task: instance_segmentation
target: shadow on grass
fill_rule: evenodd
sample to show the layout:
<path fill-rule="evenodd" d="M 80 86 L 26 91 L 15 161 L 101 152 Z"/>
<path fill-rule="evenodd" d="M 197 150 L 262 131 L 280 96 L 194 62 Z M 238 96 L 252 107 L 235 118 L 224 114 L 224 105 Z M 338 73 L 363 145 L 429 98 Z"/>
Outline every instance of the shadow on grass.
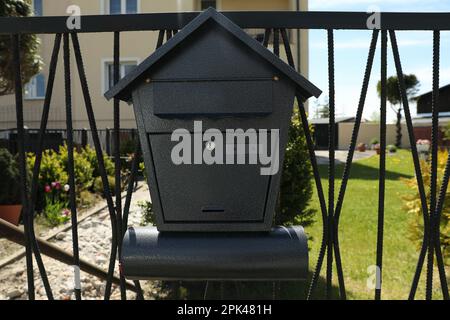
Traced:
<path fill-rule="evenodd" d="M 312 277 L 312 273 L 310 273 L 307 281 L 271 282 L 251 282 L 231 281 L 225 282 L 209 281 L 205 296 L 206 282 L 162 282 L 162 291 L 165 292 L 164 299 L 201 300 L 205 299 L 212 300 L 306 300 L 307 295 Z M 315 300 L 326 300 L 326 283 L 324 278 L 320 277 L 312 298 Z M 332 290 L 332 299 L 339 299 L 339 289 L 333 285 Z"/>
<path fill-rule="evenodd" d="M 350 179 L 369 180 L 378 180 L 379 176 L 379 169 L 359 163 L 360 162 L 353 162 L 351 168 L 350 175 Z M 386 173 L 386 180 L 398 180 L 402 178 L 408 179 L 413 177 L 412 175 L 404 174 L 398 172 L 386 170 L 385 175 Z M 328 166 L 324 165 L 320 165 L 319 168 L 320 174 L 322 178 L 326 178 L 328 175 Z M 336 178 L 341 179 L 344 168 L 344 164 L 336 166 Z"/>

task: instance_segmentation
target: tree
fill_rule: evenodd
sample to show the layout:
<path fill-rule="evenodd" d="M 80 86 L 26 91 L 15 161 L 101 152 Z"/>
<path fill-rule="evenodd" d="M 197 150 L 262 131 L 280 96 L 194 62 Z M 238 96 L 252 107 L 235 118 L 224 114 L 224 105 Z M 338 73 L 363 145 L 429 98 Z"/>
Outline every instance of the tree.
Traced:
<path fill-rule="evenodd" d="M 380 112 L 376 111 L 374 111 L 371 115 L 369 119 L 370 122 L 373 123 L 380 123 Z"/>
<path fill-rule="evenodd" d="M 329 118 L 330 116 L 330 109 L 328 99 L 327 97 L 323 103 L 316 102 L 316 107 L 315 118 Z"/>
<path fill-rule="evenodd" d="M 24 34 L 20 37 L 21 75 L 23 83 L 29 82 L 31 78 L 39 72 L 42 63 L 38 53 L 40 42 L 36 35 L 28 34 Z M 0 35 L 0 96 L 13 93 L 14 91 L 14 79 L 15 79 L 13 67 L 12 41 L 10 35 Z M 0 17 L 24 17 L 32 15 L 31 0 L 24 1 L 20 0 L 2 0 L 0 3 Z"/>
<path fill-rule="evenodd" d="M 398 79 L 396 76 L 392 76 L 387 79 L 386 87 L 386 91 L 387 99 L 390 103 L 391 107 L 397 115 L 396 128 L 396 146 L 401 147 L 402 134 L 401 130 L 402 110 L 403 112 L 402 104 L 402 100 L 398 83 Z M 406 94 L 409 100 L 413 99 L 417 93 L 419 89 L 420 83 L 417 78 L 413 73 L 409 75 L 404 75 L 404 81 L 406 90 Z M 378 81 L 377 88 L 378 94 L 381 98 L 381 81 Z"/>

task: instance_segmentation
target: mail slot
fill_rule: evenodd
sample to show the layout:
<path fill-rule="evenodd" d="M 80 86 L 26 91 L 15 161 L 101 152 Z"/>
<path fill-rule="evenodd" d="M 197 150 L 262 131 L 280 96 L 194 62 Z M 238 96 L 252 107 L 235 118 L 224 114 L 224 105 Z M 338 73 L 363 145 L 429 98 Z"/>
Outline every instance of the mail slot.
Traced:
<path fill-rule="evenodd" d="M 197 81 L 193 79 L 183 81 L 177 80 L 152 80 L 154 114 L 157 116 L 170 116 L 177 117 L 185 115 L 206 115 L 211 117 L 247 115 L 266 115 L 272 113 L 273 103 L 273 84 L 274 80 L 270 78 L 265 80 L 247 79 L 237 80 L 233 79 L 223 80 L 212 79 Z M 246 95 L 235 95 L 240 91 L 244 91 Z"/>
<path fill-rule="evenodd" d="M 123 79 L 105 95 L 109 99 L 114 97 L 133 104 L 148 178 L 158 231 L 197 232 L 270 232 L 274 216 L 295 95 L 305 100 L 312 96 L 319 96 L 321 91 L 228 19 L 213 9 L 209 9 L 196 18 Z"/>

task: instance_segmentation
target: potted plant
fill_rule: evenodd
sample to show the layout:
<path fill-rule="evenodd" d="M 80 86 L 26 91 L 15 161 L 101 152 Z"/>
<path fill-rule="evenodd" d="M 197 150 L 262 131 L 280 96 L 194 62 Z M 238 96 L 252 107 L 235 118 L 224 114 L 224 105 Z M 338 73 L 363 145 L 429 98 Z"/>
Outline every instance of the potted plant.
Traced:
<path fill-rule="evenodd" d="M 359 143 L 357 146 L 357 150 L 360 152 L 365 152 L 366 150 L 366 145 L 363 143 Z"/>
<path fill-rule="evenodd" d="M 373 147 L 373 151 L 374 149 L 379 156 L 381 152 L 381 148 L 380 144 L 375 144 Z"/>
<path fill-rule="evenodd" d="M 0 149 L 0 170 L 1 174 L 0 185 L 0 218 L 15 225 L 19 224 L 22 208 L 21 202 L 20 177 L 19 169 L 16 161 L 9 151 L 5 149 Z"/>
<path fill-rule="evenodd" d="M 377 138 L 373 138 L 373 140 L 372 138 L 370 142 L 371 148 L 371 150 L 376 150 L 376 146 L 379 145 L 379 140 Z"/>
<path fill-rule="evenodd" d="M 425 153 L 425 154 L 429 152 L 431 144 L 430 140 L 424 139 L 419 139 L 418 141 L 417 139 L 416 145 L 418 153 Z"/>

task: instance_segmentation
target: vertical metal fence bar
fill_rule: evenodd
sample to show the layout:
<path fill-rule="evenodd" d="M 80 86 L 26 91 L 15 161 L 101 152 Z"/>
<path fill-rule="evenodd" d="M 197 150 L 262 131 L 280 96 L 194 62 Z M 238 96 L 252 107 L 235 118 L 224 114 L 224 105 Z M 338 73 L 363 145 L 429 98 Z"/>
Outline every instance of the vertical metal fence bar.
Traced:
<path fill-rule="evenodd" d="M 114 98 L 114 117 L 114 151 L 115 173 L 115 198 L 116 212 L 118 240 L 118 252 L 119 260 L 121 255 L 122 239 L 122 209 L 121 186 L 121 176 L 120 131 L 120 100 Z M 115 86 L 120 80 L 120 32 L 114 32 L 113 59 L 114 59 L 113 66 L 114 72 L 113 81 Z M 119 267 L 120 277 L 120 291 L 122 300 L 127 300 L 125 279 Z"/>
<path fill-rule="evenodd" d="M 387 90 L 386 86 L 387 82 L 387 31 L 383 30 L 381 33 L 381 95 L 380 118 L 380 148 L 379 171 L 379 183 L 378 206 L 378 216 L 377 239 L 376 266 L 377 266 L 376 277 L 375 300 L 381 300 L 382 273 L 383 253 L 384 227 L 385 191 L 386 156 L 386 118 L 387 96 Z"/>
<path fill-rule="evenodd" d="M 439 222 L 435 220 L 436 204 L 437 179 L 438 161 L 438 150 L 439 118 L 439 78 L 440 56 L 440 31 L 433 31 L 433 80 L 432 103 L 432 132 L 431 161 L 430 184 L 430 212 L 429 216 L 430 222 L 429 226 L 428 251 L 427 267 L 426 290 L 426 300 L 432 300 L 433 282 L 434 254 L 434 239 L 436 226 Z"/>
<path fill-rule="evenodd" d="M 159 33 L 157 42 L 157 46 L 156 47 L 158 48 L 163 45 L 165 32 L 164 30 L 160 30 Z"/>
<path fill-rule="evenodd" d="M 170 30 L 166 30 L 166 41 L 169 41 L 172 37 L 172 31 Z"/>
<path fill-rule="evenodd" d="M 265 32 L 263 42 L 263 46 L 267 48 L 269 44 L 271 34 L 272 30 L 272 29 L 268 28 L 270 29 L 266 29 Z"/>
<path fill-rule="evenodd" d="M 444 260 L 442 254 L 440 236 L 440 224 L 442 211 L 448 185 L 449 177 L 449 173 L 450 157 L 449 155 L 445 169 L 442 185 L 437 203 L 435 212 L 433 212 L 435 221 L 435 225 L 434 234 L 434 245 L 441 286 L 442 291 L 444 300 L 450 300 L 447 281 L 445 270 Z M 436 80 L 439 81 L 439 74 Z"/>
<path fill-rule="evenodd" d="M 22 213 L 24 225 L 24 231 L 26 247 L 26 256 L 28 292 L 29 300 L 35 300 L 34 272 L 33 271 L 33 255 L 30 234 L 30 221 L 28 205 L 28 190 L 27 181 L 24 136 L 23 102 L 22 77 L 20 59 L 20 36 L 17 34 L 12 35 L 13 64 L 15 79 L 15 92 L 16 114 L 18 141 L 19 162 L 20 178 L 21 191 Z"/>
<path fill-rule="evenodd" d="M 279 57 L 280 53 L 279 40 L 279 36 L 280 34 L 279 29 L 274 29 L 273 32 L 274 39 L 273 40 L 273 51 L 276 56 Z"/>
<path fill-rule="evenodd" d="M 415 170 L 415 174 L 418 186 L 418 190 L 421 201 L 422 211 L 424 223 L 424 238 L 415 273 L 409 296 L 409 300 L 413 300 L 415 296 L 423 265 L 426 254 L 427 248 L 428 231 L 429 227 L 428 207 L 426 195 L 417 148 L 409 105 L 401 62 L 400 55 L 396 38 L 395 31 L 391 30 L 389 32 L 397 75 L 401 97 L 405 114 L 405 120 L 407 125 L 410 144 L 413 160 Z"/>
<path fill-rule="evenodd" d="M 328 175 L 328 222 L 327 255 L 326 278 L 326 296 L 328 300 L 332 299 L 332 280 L 333 258 L 333 234 L 334 228 L 333 224 L 334 216 L 334 208 L 335 176 L 334 177 L 335 169 L 335 82 L 334 49 L 334 35 L 333 30 L 327 30 L 328 48 L 328 70 L 329 92 L 329 114 L 328 136 L 329 140 L 328 147 L 329 154 Z"/>
<path fill-rule="evenodd" d="M 69 34 L 65 33 L 63 37 L 64 65 L 65 85 L 66 122 L 67 130 L 68 169 L 68 175 L 69 177 L 68 182 L 70 187 L 69 194 L 69 203 L 71 211 L 71 224 L 72 234 L 73 256 L 74 273 L 78 273 L 80 264 L 78 238 L 78 221 L 77 217 L 76 194 L 75 172 L 74 167 L 74 156 L 73 152 L 74 148 L 73 137 L 72 112 L 72 103 L 71 80 L 70 57 Z M 77 283 L 75 283 L 75 289 L 74 289 L 76 300 L 81 300 L 81 288 L 79 288 Z M 74 279 L 77 279 L 77 275 L 74 274 Z"/>
<path fill-rule="evenodd" d="M 317 284 L 320 274 L 320 272 L 325 254 L 327 237 L 328 236 L 327 209 L 323 188 L 315 154 L 315 150 L 313 141 L 310 130 L 306 112 L 302 103 L 301 97 L 297 94 L 297 100 L 299 113 L 299 117 L 303 127 L 306 140 L 312 168 L 319 200 L 322 215 L 323 231 L 322 239 L 317 265 L 311 281 L 307 296 L 308 300 L 312 299 L 312 296 Z M 284 46 L 289 63 L 292 63 L 290 66 L 295 69 L 293 57 L 290 45 Z M 283 42 L 289 44 L 289 40 L 287 37 L 287 32 L 282 32 Z M 265 41 L 269 37 L 265 36 Z"/>
<path fill-rule="evenodd" d="M 435 247 L 437 264 L 440 278 L 440 282 L 442 290 L 444 300 L 450 300 L 448 286 L 445 268 L 445 265 L 441 248 L 440 231 L 440 225 L 438 224 L 436 229 L 435 242 Z M 448 186 L 450 174 L 450 156 L 449 154 L 447 161 L 444 173 L 443 180 L 439 194 L 436 211 L 436 221 L 441 221 L 441 217 L 444 203 Z"/>
<path fill-rule="evenodd" d="M 86 107 L 88 118 L 90 125 L 93 140 L 98 160 L 99 170 L 104 189 L 104 196 L 106 200 L 110 216 L 112 233 L 112 240 L 110 261 L 107 280 L 105 290 L 105 300 L 110 300 L 112 282 L 114 274 L 117 249 L 117 227 L 114 203 L 111 194 L 107 176 L 100 142 L 91 99 L 83 62 L 78 36 L 76 33 L 72 33 L 72 41 L 80 80 Z"/>
<path fill-rule="evenodd" d="M 295 63 L 293 57 L 292 51 L 290 45 L 290 40 L 288 36 L 287 30 L 283 28 L 283 29 L 280 30 L 282 38 L 284 49 L 285 47 L 285 52 L 287 57 L 288 63 L 291 67 L 295 68 Z"/>
<path fill-rule="evenodd" d="M 34 252 L 46 293 L 48 299 L 53 301 L 53 296 L 52 292 L 45 269 L 35 235 L 34 228 L 34 211 L 37 198 L 39 183 L 39 173 L 41 164 L 44 142 L 50 109 L 51 99 L 52 99 L 53 89 L 61 42 L 61 34 L 56 34 L 49 68 L 49 73 L 42 114 L 41 119 L 40 128 L 38 134 L 37 150 L 35 156 L 31 186 L 31 195 L 29 217 L 33 217 L 30 221 L 30 235 Z"/>

